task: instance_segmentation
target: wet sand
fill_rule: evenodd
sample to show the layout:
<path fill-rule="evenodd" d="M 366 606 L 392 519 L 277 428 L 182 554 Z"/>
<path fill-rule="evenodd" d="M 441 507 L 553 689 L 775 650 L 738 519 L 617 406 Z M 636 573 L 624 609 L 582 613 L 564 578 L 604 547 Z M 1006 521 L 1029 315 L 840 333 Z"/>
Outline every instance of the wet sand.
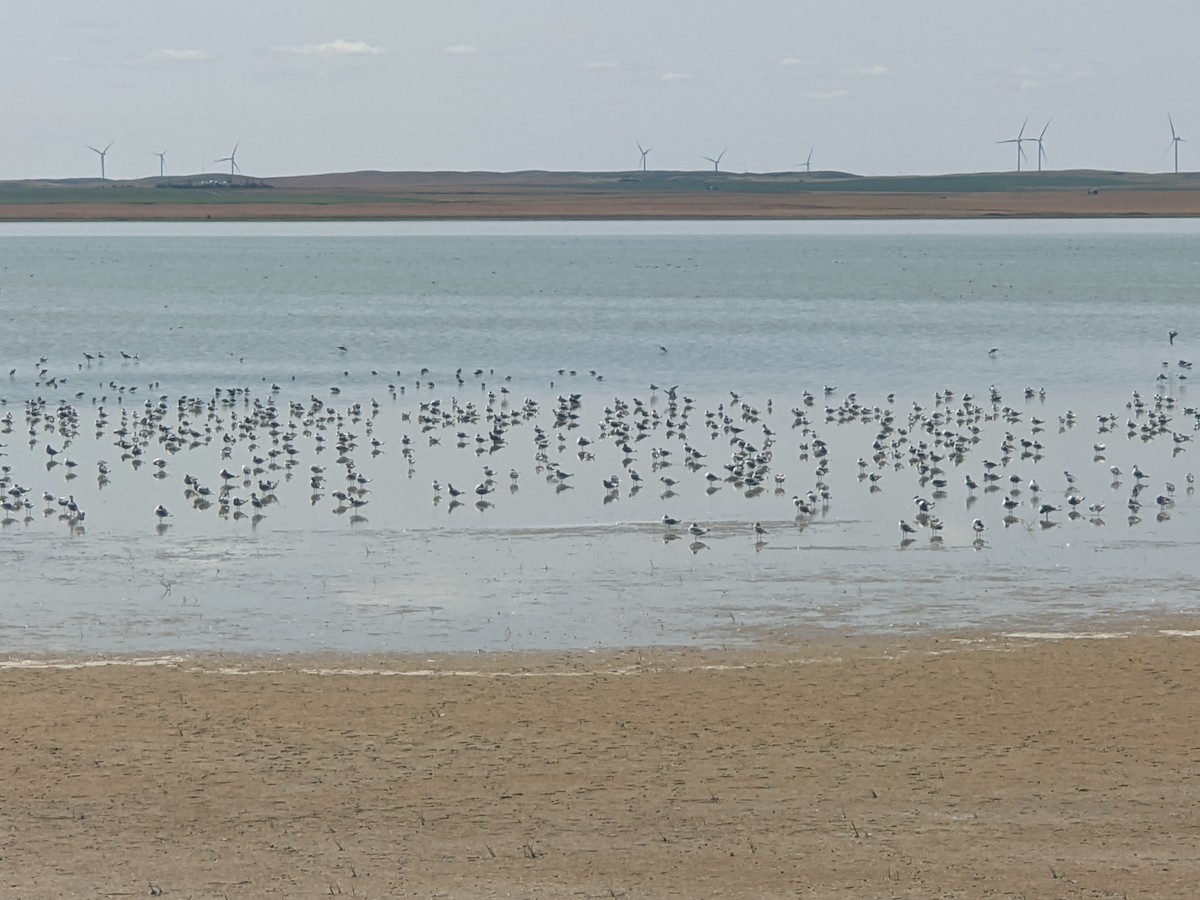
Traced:
<path fill-rule="evenodd" d="M 4 727 L 0 742 L 0 885 L 7 896 L 265 897 L 272 896 L 776 897 L 1191 896 L 1200 878 L 1200 718 L 1195 694 L 1198 637 L 1154 632 L 1112 639 L 948 638 L 827 638 L 755 650 L 403 658 L 180 659 L 145 665 L 0 669 Z"/>

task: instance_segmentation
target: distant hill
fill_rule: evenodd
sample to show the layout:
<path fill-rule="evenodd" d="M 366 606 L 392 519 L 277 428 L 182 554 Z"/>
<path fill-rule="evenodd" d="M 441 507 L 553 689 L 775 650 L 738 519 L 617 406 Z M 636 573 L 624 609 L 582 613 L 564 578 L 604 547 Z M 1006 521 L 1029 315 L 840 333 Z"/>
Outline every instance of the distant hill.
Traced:
<path fill-rule="evenodd" d="M 12 221 L 42 219 L 434 219 L 457 218 L 545 219 L 712 218 L 888 218 L 1200 216 L 1200 173 L 1156 174 L 1090 170 L 1030 172 L 957 173 L 925 176 L 862 176 L 839 171 L 751 173 L 697 171 L 533 172 L 397 172 L 370 171 L 262 178 L 208 173 L 127 180 L 73 179 L 0 182 L 0 218 Z"/>

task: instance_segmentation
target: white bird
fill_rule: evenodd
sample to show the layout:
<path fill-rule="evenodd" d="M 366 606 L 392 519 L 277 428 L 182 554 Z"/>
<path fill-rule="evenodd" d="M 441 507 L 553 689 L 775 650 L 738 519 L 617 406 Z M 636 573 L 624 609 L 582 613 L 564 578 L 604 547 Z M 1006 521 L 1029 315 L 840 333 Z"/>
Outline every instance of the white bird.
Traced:
<path fill-rule="evenodd" d="M 158 504 L 153 513 L 161 520 L 171 516 L 171 514 L 162 504 Z"/>
<path fill-rule="evenodd" d="M 702 527 L 695 523 L 692 523 L 688 529 L 689 534 L 698 538 L 708 534 L 709 529 Z"/>

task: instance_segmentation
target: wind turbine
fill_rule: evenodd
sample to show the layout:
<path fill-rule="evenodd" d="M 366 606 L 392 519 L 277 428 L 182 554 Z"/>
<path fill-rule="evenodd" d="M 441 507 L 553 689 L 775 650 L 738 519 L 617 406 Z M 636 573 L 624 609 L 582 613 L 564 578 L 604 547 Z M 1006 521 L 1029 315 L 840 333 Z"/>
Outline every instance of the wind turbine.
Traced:
<path fill-rule="evenodd" d="M 236 152 L 241 141 L 237 141 L 229 156 L 215 160 L 215 162 L 229 162 L 230 166 L 231 182 L 239 168 L 236 162 Z"/>
<path fill-rule="evenodd" d="M 810 151 L 805 161 L 801 165 L 806 173 L 806 174 L 811 172 L 811 159 L 816 146 L 814 146 Z"/>
<path fill-rule="evenodd" d="M 639 150 L 641 154 L 640 167 L 641 171 L 645 172 L 647 167 L 646 158 L 653 148 L 643 148 L 639 141 L 636 141 Z"/>
<path fill-rule="evenodd" d="M 719 172 L 719 165 L 721 160 L 727 151 L 727 147 L 715 158 L 704 156 L 703 158 L 713 163 L 714 165 L 714 172 Z"/>
<path fill-rule="evenodd" d="M 1038 149 L 1037 166 L 1038 166 L 1037 171 L 1042 172 L 1042 162 L 1046 155 L 1045 154 L 1043 146 L 1043 139 L 1051 120 L 1048 120 L 1042 131 L 1036 139 Z"/>
<path fill-rule="evenodd" d="M 1170 114 L 1168 112 L 1168 118 L 1172 136 L 1172 141 L 1174 152 L 1174 173 L 1178 175 L 1178 144 L 1184 140 L 1184 139 L 1176 134 Z"/>
<path fill-rule="evenodd" d="M 97 153 L 100 159 L 101 175 L 101 180 L 106 180 L 105 167 L 105 158 L 109 149 L 115 141 L 110 141 L 103 151 L 89 145 L 87 145 L 89 149 Z"/>
<path fill-rule="evenodd" d="M 160 153 L 152 153 L 160 158 L 160 177 L 163 177 L 165 174 L 165 156 L 167 151 L 164 151 Z"/>
<path fill-rule="evenodd" d="M 1027 126 L 1028 116 L 1022 125 L 1017 137 L 1013 139 L 1004 140 L 996 142 L 1001 144 L 1008 143 L 1015 143 L 1017 146 L 1017 172 L 1021 172 L 1021 159 L 1025 156 L 1022 145 L 1025 140 L 1033 140 L 1023 138 L 1024 128 Z"/>

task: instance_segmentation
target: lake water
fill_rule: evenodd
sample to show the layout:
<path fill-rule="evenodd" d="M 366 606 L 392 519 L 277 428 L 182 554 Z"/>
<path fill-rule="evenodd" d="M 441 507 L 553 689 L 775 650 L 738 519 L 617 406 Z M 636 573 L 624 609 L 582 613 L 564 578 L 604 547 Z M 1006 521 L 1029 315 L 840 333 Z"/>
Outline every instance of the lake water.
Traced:
<path fill-rule="evenodd" d="M 0 228 L 0 440 L 9 508 L 0 527 L 0 651 L 66 653 L 491 650 L 736 642 L 776 632 L 1060 628 L 1155 621 L 1196 611 L 1199 532 L 1194 491 L 1196 402 L 1187 367 L 1200 337 L 1200 222 L 673 224 L 669 223 L 406 225 L 31 225 Z M 932 502 L 932 529 L 913 497 Z"/>

